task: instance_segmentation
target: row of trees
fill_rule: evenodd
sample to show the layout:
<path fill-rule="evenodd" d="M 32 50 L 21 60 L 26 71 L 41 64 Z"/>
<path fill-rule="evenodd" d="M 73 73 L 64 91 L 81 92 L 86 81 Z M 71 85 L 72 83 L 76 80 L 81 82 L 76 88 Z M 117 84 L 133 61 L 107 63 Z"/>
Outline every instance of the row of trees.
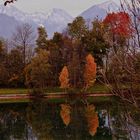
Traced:
<path fill-rule="evenodd" d="M 0 66 L 0 85 L 3 86 L 9 85 L 12 86 L 19 86 L 40 87 L 44 88 L 48 86 L 59 86 L 59 80 L 61 76 L 66 78 L 65 74 L 60 76 L 60 73 L 62 70 L 67 68 L 69 78 L 65 81 L 70 86 L 75 88 L 88 87 L 87 85 L 91 85 L 95 79 L 95 74 L 92 78 L 92 73 L 95 73 L 95 65 L 94 66 L 90 64 L 90 61 L 93 60 L 92 56 L 94 56 L 95 61 L 97 65 L 97 80 L 106 83 L 110 88 L 114 94 L 123 98 L 124 98 L 124 88 L 126 93 L 130 93 L 129 95 L 132 100 L 130 102 L 136 103 L 135 97 L 133 93 L 139 92 L 138 86 L 140 81 L 139 82 L 140 57 L 139 50 L 140 46 L 139 17 L 139 9 L 138 11 L 139 3 L 137 0 L 134 1 L 132 0 L 131 3 L 123 2 L 122 7 L 123 11 L 115 13 L 110 13 L 101 21 L 95 18 L 92 24 L 88 25 L 82 17 L 75 18 L 73 22 L 68 24 L 67 29 L 62 33 L 55 33 L 51 40 L 48 38 L 46 30 L 42 26 L 38 28 L 38 36 L 35 41 L 33 33 L 31 26 L 27 24 L 23 25 L 22 27 L 18 27 L 12 39 L 11 44 L 15 47 L 9 52 L 7 52 L 7 48 L 4 41 L 1 40 L 0 47 Z M 32 54 L 32 49 L 35 44 L 36 47 Z M 90 54 L 91 58 L 89 59 L 86 57 Z"/>
<path fill-rule="evenodd" d="M 1 41 L 1 54 L 2 52 L 1 59 L 1 72 L 0 74 L 3 75 L 3 80 L 1 76 L 1 82 L 0 86 L 14 86 L 18 87 L 19 86 L 40 87 L 55 86 L 59 86 L 59 79 L 60 73 L 63 67 L 67 66 L 69 73 L 69 82 L 72 87 L 82 87 L 84 84 L 85 86 L 84 73 L 86 65 L 86 56 L 89 54 L 95 55 L 95 61 L 102 67 L 102 58 L 105 53 L 105 48 L 100 46 L 99 45 L 99 49 L 97 46 L 89 48 L 92 43 L 96 44 L 96 37 L 95 26 L 92 31 L 88 29 L 84 20 L 82 17 L 78 17 L 72 22 L 74 23 L 69 24 L 67 30 L 63 33 L 54 33 L 53 39 L 48 39 L 47 33 L 44 27 L 38 27 L 38 36 L 36 40 L 32 29 L 30 25 L 26 24 L 17 28 L 17 29 L 13 35 L 10 46 L 10 48 L 13 47 L 9 52 L 5 44 L 5 40 Z M 92 41 L 90 40 L 91 36 L 87 35 L 90 33 L 94 34 Z M 34 44 L 36 47 L 34 51 L 32 51 Z M 98 23 L 98 19 L 94 23 Z"/>

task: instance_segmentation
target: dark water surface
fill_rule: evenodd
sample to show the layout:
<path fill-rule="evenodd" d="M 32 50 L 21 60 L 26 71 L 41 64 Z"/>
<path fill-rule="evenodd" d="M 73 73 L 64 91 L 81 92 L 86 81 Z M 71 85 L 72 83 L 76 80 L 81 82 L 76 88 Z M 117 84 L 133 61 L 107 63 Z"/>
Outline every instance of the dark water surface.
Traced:
<path fill-rule="evenodd" d="M 139 110 L 127 104 L 117 101 L 97 103 L 88 103 L 86 100 L 80 100 L 73 101 L 68 101 L 61 103 L 48 102 L 47 100 L 36 100 L 29 103 L 2 104 L 0 104 L 0 140 L 140 140 L 140 114 Z"/>

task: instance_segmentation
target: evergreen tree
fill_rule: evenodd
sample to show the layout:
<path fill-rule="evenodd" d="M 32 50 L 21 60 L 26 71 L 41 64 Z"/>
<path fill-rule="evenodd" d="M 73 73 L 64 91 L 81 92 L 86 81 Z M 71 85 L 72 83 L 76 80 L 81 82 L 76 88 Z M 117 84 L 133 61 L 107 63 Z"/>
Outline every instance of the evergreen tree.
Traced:
<path fill-rule="evenodd" d="M 98 66 L 103 66 L 103 61 L 104 55 L 105 57 L 110 46 L 106 41 L 104 37 L 105 33 L 105 29 L 102 24 L 102 21 L 100 21 L 97 19 L 95 19 L 92 23 L 92 28 L 89 32 L 88 30 L 88 34 L 85 35 L 82 39 L 82 44 L 84 44 L 86 52 L 89 53 L 91 53 L 95 58 L 95 60 Z"/>
<path fill-rule="evenodd" d="M 38 37 L 36 41 L 36 45 L 37 45 L 36 51 L 38 51 L 40 49 L 44 49 L 48 50 L 48 43 L 47 39 L 48 35 L 47 37 L 47 31 L 46 33 L 45 27 L 41 26 L 39 27 L 38 28 Z"/>
<path fill-rule="evenodd" d="M 72 39 L 78 39 L 79 40 L 83 37 L 84 37 L 87 31 L 87 29 L 85 21 L 83 18 L 84 17 L 76 17 L 74 21 L 73 22 L 68 24 L 68 32 Z"/>

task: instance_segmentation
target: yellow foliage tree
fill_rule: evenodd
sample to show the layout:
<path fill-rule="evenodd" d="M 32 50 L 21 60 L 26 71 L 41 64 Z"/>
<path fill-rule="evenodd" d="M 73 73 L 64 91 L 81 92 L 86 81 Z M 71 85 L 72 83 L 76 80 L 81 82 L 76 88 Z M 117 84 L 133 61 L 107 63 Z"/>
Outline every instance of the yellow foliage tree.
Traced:
<path fill-rule="evenodd" d="M 98 116 L 96 112 L 95 113 L 95 109 L 94 105 L 88 105 L 86 108 L 86 117 L 89 131 L 90 135 L 93 136 L 96 134 L 98 126 L 99 126 Z"/>
<path fill-rule="evenodd" d="M 86 58 L 86 62 L 84 75 L 85 87 L 86 88 L 90 87 L 91 86 L 92 86 L 96 79 L 96 63 L 94 61 L 94 57 L 90 54 L 88 54 Z"/>
<path fill-rule="evenodd" d="M 70 113 L 71 115 L 71 109 L 70 105 L 66 104 L 61 104 L 61 108 L 60 115 L 63 121 L 66 126 L 69 125 L 71 118 Z"/>
<path fill-rule="evenodd" d="M 61 86 L 59 87 L 64 88 L 65 88 L 65 89 L 69 87 L 69 74 L 68 70 L 66 66 L 64 66 L 60 74 L 59 79 Z"/>

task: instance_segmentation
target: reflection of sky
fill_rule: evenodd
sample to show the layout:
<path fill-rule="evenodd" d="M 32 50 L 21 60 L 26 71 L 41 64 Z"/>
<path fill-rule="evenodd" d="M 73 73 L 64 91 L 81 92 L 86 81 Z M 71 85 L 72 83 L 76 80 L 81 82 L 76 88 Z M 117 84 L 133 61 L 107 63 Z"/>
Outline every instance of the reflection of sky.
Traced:
<path fill-rule="evenodd" d="M 77 16 L 78 15 L 83 11 L 92 6 L 95 4 L 105 2 L 109 0 L 19 0 L 13 4 L 15 5 L 15 6 L 20 9 L 27 12 L 41 12 L 48 11 L 50 9 L 54 8 L 58 8 L 66 10 L 67 12 L 73 16 Z M 112 0 L 115 1 L 117 3 L 119 3 L 119 0 Z M 0 3 L 1 4 L 5 1 L 1 0 Z"/>

